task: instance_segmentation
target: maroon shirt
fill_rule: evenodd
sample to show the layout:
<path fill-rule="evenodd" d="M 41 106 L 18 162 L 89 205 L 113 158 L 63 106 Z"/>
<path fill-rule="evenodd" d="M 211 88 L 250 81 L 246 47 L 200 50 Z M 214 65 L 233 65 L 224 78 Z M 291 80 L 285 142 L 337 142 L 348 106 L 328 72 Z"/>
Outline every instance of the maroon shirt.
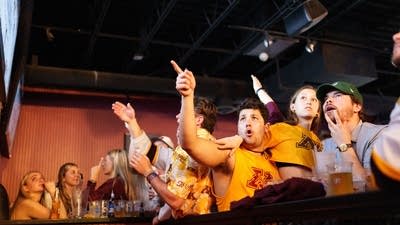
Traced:
<path fill-rule="evenodd" d="M 106 181 L 100 186 L 96 189 L 95 190 L 96 184 L 96 183 L 89 181 L 87 183 L 87 190 L 89 191 L 89 195 L 88 199 L 89 201 L 100 200 L 109 200 L 111 197 L 111 191 L 113 190 L 115 198 L 115 199 L 119 199 L 128 200 L 128 196 L 126 192 L 125 191 L 125 184 L 122 178 L 118 177 L 114 177 L 116 178 L 111 178 Z"/>

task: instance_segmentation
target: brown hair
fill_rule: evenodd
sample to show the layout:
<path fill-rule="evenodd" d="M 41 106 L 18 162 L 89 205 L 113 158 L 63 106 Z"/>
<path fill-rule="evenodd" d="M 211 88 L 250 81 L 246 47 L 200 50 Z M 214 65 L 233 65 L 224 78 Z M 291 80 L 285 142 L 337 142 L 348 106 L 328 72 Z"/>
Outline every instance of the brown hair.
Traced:
<path fill-rule="evenodd" d="M 63 182 L 63 178 L 64 178 L 67 171 L 72 167 L 78 167 L 78 165 L 74 163 L 70 162 L 67 162 L 60 167 L 58 173 L 58 180 L 56 185 L 59 189 L 59 192 L 60 198 L 62 201 L 65 207 L 67 214 L 68 214 L 72 211 L 71 198 L 66 192 Z"/>
<path fill-rule="evenodd" d="M 217 109 L 214 103 L 208 99 L 203 97 L 196 97 L 194 100 L 195 113 L 203 115 L 204 117 L 201 127 L 207 130 L 208 132 L 213 133 L 215 126 L 217 118 Z"/>
<path fill-rule="evenodd" d="M 253 98 L 245 98 L 241 103 L 239 107 L 238 113 L 239 115 L 241 111 L 245 109 L 250 109 L 259 110 L 264 120 L 264 124 L 266 124 L 268 121 L 268 111 L 264 105 L 260 100 Z"/>
<path fill-rule="evenodd" d="M 310 89 L 316 91 L 316 90 L 313 86 L 309 85 L 305 85 L 305 86 L 300 87 L 292 96 L 289 103 L 289 107 L 287 121 L 284 121 L 287 123 L 291 125 L 297 125 L 299 122 L 298 116 L 297 116 L 295 112 L 294 112 L 290 109 L 290 105 L 295 103 L 296 99 L 300 92 L 306 89 Z M 321 104 L 318 104 L 318 111 L 317 116 L 313 118 L 310 129 L 312 131 L 315 133 L 318 131 L 320 123 Z"/>

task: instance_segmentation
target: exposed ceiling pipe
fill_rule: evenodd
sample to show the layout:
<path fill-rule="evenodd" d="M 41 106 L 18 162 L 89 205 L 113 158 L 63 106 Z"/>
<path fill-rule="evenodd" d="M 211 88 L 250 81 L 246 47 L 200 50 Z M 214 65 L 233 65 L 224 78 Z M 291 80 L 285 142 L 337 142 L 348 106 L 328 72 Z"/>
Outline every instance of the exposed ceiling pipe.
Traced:
<path fill-rule="evenodd" d="M 59 88 L 70 88 L 83 90 L 102 91 L 107 91 L 128 94 L 142 94 L 144 93 L 158 95 L 178 95 L 175 86 L 175 79 L 118 73 L 113 73 L 89 70 L 69 69 L 63 68 L 32 65 L 27 65 L 24 82 L 26 86 L 36 87 Z M 251 83 L 237 80 L 231 80 L 198 76 L 196 79 L 196 95 L 209 97 L 228 96 L 234 99 L 240 99 L 251 95 Z"/>

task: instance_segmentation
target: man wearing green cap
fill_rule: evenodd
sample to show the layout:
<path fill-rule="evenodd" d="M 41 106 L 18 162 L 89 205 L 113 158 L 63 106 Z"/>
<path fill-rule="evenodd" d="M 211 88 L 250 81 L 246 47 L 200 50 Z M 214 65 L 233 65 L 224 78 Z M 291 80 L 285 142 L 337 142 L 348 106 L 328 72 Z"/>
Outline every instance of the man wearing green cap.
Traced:
<path fill-rule="evenodd" d="M 331 137 L 324 140 L 324 147 L 323 151 L 328 152 L 335 152 L 337 160 L 351 161 L 353 164 L 353 181 L 365 181 L 370 167 L 370 160 L 372 148 L 374 142 L 381 132 L 387 126 L 381 125 L 377 125 L 362 121 L 363 98 L 356 87 L 352 84 L 342 81 L 338 81 L 333 83 L 328 83 L 320 85 L 317 90 L 317 97 L 322 104 L 322 108 L 330 131 Z M 317 162 L 321 164 L 326 162 Z"/>

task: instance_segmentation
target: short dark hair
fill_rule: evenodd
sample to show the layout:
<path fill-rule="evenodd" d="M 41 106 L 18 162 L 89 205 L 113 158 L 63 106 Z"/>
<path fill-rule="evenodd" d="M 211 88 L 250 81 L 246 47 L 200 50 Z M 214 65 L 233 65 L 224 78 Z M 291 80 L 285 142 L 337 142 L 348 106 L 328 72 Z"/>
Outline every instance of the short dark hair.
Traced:
<path fill-rule="evenodd" d="M 214 130 L 217 118 L 217 109 L 214 103 L 210 100 L 204 97 L 195 97 L 194 102 L 195 112 L 204 116 L 204 119 L 201 125 L 201 127 L 205 129 L 212 134 Z"/>
<path fill-rule="evenodd" d="M 259 110 L 264 120 L 264 124 L 266 124 L 268 121 L 268 115 L 269 117 L 268 111 L 264 105 L 260 100 L 253 98 L 245 98 L 241 103 L 239 107 L 238 113 L 239 115 L 241 111 L 245 109 L 252 109 Z"/>

